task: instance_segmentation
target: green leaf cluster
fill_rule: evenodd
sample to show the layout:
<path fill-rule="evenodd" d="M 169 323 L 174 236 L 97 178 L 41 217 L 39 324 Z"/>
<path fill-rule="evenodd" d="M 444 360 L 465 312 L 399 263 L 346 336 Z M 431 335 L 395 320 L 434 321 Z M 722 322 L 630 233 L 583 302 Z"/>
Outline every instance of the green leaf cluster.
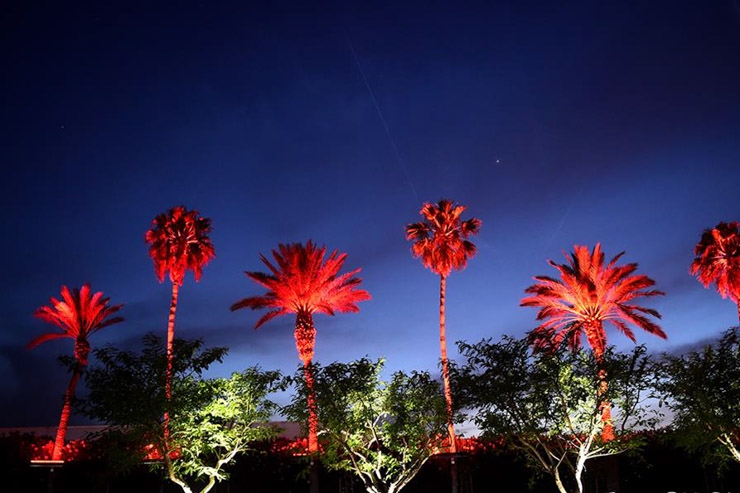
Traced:
<path fill-rule="evenodd" d="M 674 436 L 680 444 L 691 450 L 703 451 L 705 459 L 722 463 L 729 459 L 740 462 L 740 342 L 737 329 L 729 329 L 716 343 L 680 356 L 664 355 L 659 386 L 663 394 L 663 401 L 673 413 Z"/>
<path fill-rule="evenodd" d="M 166 352 L 161 340 L 153 335 L 146 335 L 142 352 L 125 351 L 109 346 L 95 352 L 100 364 L 90 369 L 87 375 L 88 397 L 80 403 L 80 410 L 89 417 L 112 425 L 106 436 L 110 444 L 118 444 L 109 454 L 124 469 L 155 455 L 154 467 L 163 467 L 169 478 L 187 493 L 197 486 L 205 493 L 218 482 L 227 478 L 225 467 L 240 453 L 246 451 L 251 443 L 274 437 L 278 430 L 264 425 L 278 409 L 277 405 L 268 399 L 269 394 L 286 386 L 279 372 L 266 372 L 254 367 L 226 378 L 205 379 L 202 374 L 213 363 L 222 360 L 228 350 L 224 348 L 204 349 L 202 341 L 175 339 L 171 398 L 167 399 L 164 386 L 167 364 Z M 169 413 L 169 429 L 165 428 L 164 414 Z"/>
<path fill-rule="evenodd" d="M 641 446 L 641 441 L 634 431 L 652 427 L 660 417 L 647 403 L 654 397 L 653 387 L 654 363 L 641 345 L 629 354 L 619 354 L 608 348 L 598 362 L 589 351 L 571 351 L 566 345 L 550 348 L 546 351 L 533 352 L 529 340 L 505 337 L 498 342 L 483 340 L 476 344 L 458 343 L 460 352 L 466 360 L 464 364 L 453 369 L 453 380 L 458 391 L 459 404 L 470 410 L 472 419 L 487 438 L 504 442 L 522 453 L 532 467 L 539 471 L 552 475 L 560 491 L 582 490 L 581 477 L 587 460 L 619 453 Z M 603 440 L 601 434 L 603 427 L 602 406 L 612 406 L 615 440 Z"/>
<path fill-rule="evenodd" d="M 381 380 L 382 360 L 374 361 L 361 359 L 350 363 L 335 363 L 325 366 L 314 364 L 308 368 L 311 373 L 320 429 L 319 434 L 322 450 L 321 459 L 330 469 L 351 471 L 359 477 L 368 491 L 378 493 L 397 492 L 407 485 L 442 442 L 446 432 L 446 405 L 441 386 L 426 372 L 394 373 L 387 382 Z M 284 409 L 286 416 L 297 421 L 307 422 L 307 404 L 310 391 L 302 369 L 291 379 L 298 389 L 291 404 Z"/>

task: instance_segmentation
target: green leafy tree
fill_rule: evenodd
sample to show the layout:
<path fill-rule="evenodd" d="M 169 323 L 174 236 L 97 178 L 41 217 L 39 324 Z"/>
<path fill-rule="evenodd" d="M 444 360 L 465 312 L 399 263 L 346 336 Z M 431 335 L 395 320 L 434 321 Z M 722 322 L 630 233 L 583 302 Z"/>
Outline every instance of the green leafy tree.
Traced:
<path fill-rule="evenodd" d="M 315 377 L 313 385 L 320 428 L 319 435 L 323 449 L 322 460 L 329 469 L 350 471 L 356 475 L 369 493 L 395 493 L 401 491 L 413 478 L 429 458 L 441 447 L 446 435 L 447 415 L 446 402 L 442 388 L 426 372 L 394 373 L 388 383 L 380 380 L 383 362 L 361 359 L 351 363 L 335 363 L 325 366 L 314 365 L 312 369 Z M 291 404 L 283 410 L 290 419 L 305 421 L 310 390 L 300 372 L 291 380 L 297 385 L 297 392 Z"/>
<path fill-rule="evenodd" d="M 89 370 L 87 380 L 89 395 L 80 406 L 87 416 L 111 425 L 108 438 L 121 446 L 113 453 L 119 465 L 126 466 L 152 459 L 156 468 L 163 467 L 168 478 L 186 493 L 196 491 L 207 493 L 218 482 L 228 477 L 225 467 L 240 453 L 248 450 L 251 443 L 273 437 L 278 430 L 268 426 L 260 426 L 268 421 L 278 407 L 266 397 L 283 385 L 278 372 L 264 372 L 255 367 L 233 375 L 229 378 L 205 379 L 201 375 L 212 363 L 222 360 L 227 350 L 223 348 L 203 349 L 201 340 L 190 341 L 175 339 L 172 352 L 168 351 L 157 337 L 149 335 L 144 338 L 144 349 L 139 353 L 108 347 L 94 351 L 101 365 Z M 173 354 L 171 396 L 163 385 L 168 371 L 168 354 Z M 169 409 L 169 426 L 163 418 L 165 409 Z"/>
<path fill-rule="evenodd" d="M 465 364 L 453 372 L 460 395 L 461 404 L 475 411 L 472 418 L 488 439 L 501 439 L 526 457 L 530 466 L 552 476 L 560 493 L 584 492 L 583 475 L 589 460 L 616 454 L 641 446 L 641 440 L 632 431 L 652 427 L 659 417 L 644 404 L 652 396 L 653 364 L 641 345 L 629 354 L 619 354 L 607 347 L 601 357 L 601 366 L 596 365 L 593 354 L 583 350 L 571 351 L 565 343 L 546 352 L 532 352 L 528 341 L 504 337 L 500 342 L 482 341 L 476 344 L 458 343 L 461 354 L 466 358 Z M 601 417 L 601 408 L 607 401 L 615 405 L 615 439 L 604 440 L 601 433 L 604 423 Z M 610 386 L 605 390 L 600 385 L 598 373 L 605 368 L 610 374 Z"/>
<path fill-rule="evenodd" d="M 674 413 L 673 424 L 677 431 L 676 436 L 681 444 L 691 450 L 705 450 L 710 458 L 719 458 L 721 462 L 730 458 L 740 464 L 740 342 L 737 331 L 731 329 L 725 332 L 717 343 L 680 356 L 665 356 L 661 366 L 662 371 L 660 385 L 665 402 Z"/>

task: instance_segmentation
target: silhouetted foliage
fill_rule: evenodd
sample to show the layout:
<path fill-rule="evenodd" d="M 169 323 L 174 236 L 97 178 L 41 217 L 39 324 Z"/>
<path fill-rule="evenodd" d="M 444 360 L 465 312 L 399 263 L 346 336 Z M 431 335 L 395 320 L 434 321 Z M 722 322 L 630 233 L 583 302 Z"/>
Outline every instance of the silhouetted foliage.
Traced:
<path fill-rule="evenodd" d="M 722 462 L 731 458 L 740 464 L 740 341 L 736 330 L 727 330 L 717 343 L 681 356 L 665 356 L 662 366 L 660 388 L 664 393 L 664 401 L 673 412 L 673 425 L 676 431 L 675 436 L 679 443 L 690 450 L 702 451 L 710 461 L 718 460 Z"/>

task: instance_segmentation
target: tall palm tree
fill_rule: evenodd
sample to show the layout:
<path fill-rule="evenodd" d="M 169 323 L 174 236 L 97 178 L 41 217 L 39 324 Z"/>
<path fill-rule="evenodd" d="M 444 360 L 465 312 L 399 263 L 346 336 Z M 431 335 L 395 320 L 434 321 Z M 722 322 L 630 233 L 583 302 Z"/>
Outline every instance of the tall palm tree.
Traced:
<path fill-rule="evenodd" d="M 347 255 L 334 252 L 325 259 L 326 248 L 317 246 L 309 240 L 306 244 L 280 244 L 277 251 L 272 250 L 275 266 L 263 255 L 259 256 L 269 270 L 269 274 L 258 272 L 244 272 L 248 277 L 268 290 L 264 295 L 245 298 L 231 305 L 232 312 L 241 308 L 262 309 L 271 309 L 256 322 L 255 330 L 274 317 L 291 313 L 296 314 L 294 335 L 299 356 L 304 365 L 304 373 L 309 391 L 309 452 L 318 451 L 316 408 L 313 393 L 313 378 L 309 367 L 313 358 L 316 332 L 313 320 L 314 313 L 333 315 L 337 312 L 359 312 L 357 303 L 371 298 L 365 290 L 357 288 L 362 280 L 354 275 L 362 270 L 359 268 L 344 274 L 339 274 Z"/>
<path fill-rule="evenodd" d="M 61 289 L 61 300 L 51 297 L 49 306 L 43 306 L 34 311 L 34 316 L 59 327 L 63 331 L 43 334 L 32 340 L 27 347 L 31 349 L 43 343 L 54 339 L 69 338 L 75 340 L 74 355 L 76 360 L 71 380 L 66 391 L 60 421 L 55 440 L 52 456 L 52 460 L 61 460 L 71 408 L 71 403 L 75 393 L 75 389 L 83 369 L 87 365 L 90 348 L 88 339 L 90 335 L 105 327 L 121 322 L 124 318 L 118 317 L 108 318 L 120 309 L 122 305 L 111 306 L 109 298 L 103 298 L 103 292 L 92 293 L 89 284 L 85 284 L 82 288 L 71 291 L 65 285 Z"/>
<path fill-rule="evenodd" d="M 521 299 L 521 306 L 531 306 L 540 308 L 536 318 L 542 322 L 531 334 L 535 347 L 540 348 L 565 342 L 574 350 L 579 348 L 584 334 L 597 362 L 601 363 L 607 340 L 604 324 L 608 321 L 632 341 L 636 340 L 630 324 L 665 340 L 667 334 L 648 317 L 662 318 L 656 310 L 635 304 L 634 299 L 663 295 L 661 291 L 650 289 L 656 283 L 645 275 L 635 275 L 638 264 L 615 265 L 624 252 L 616 256 L 606 265 L 600 243 L 590 252 L 587 246 L 574 246 L 574 252 L 566 256 L 569 264 L 558 264 L 550 260 L 549 264 L 559 271 L 560 279 L 543 276 L 533 277 L 537 282 L 524 291 L 532 296 Z M 602 408 L 604 427 L 602 434 L 604 440 L 614 439 L 610 405 L 606 402 Z M 603 369 L 600 373 L 602 392 L 606 390 L 606 375 Z"/>
<path fill-rule="evenodd" d="M 197 210 L 188 210 L 182 206 L 176 206 L 154 218 L 151 229 L 145 234 L 145 240 L 149 246 L 149 254 L 154 262 L 155 274 L 161 284 L 165 277 L 168 272 L 172 286 L 172 292 L 167 331 L 167 353 L 166 392 L 167 400 L 171 397 L 172 362 L 173 354 L 174 327 L 179 291 L 184 279 L 185 273 L 189 270 L 193 272 L 196 282 L 200 280 L 203 268 L 215 255 L 213 246 L 208 235 L 211 230 L 211 220 L 200 216 Z M 165 429 L 167 429 L 168 418 L 165 414 Z"/>
<path fill-rule="evenodd" d="M 440 297 L 439 308 L 440 330 L 440 347 L 445 395 L 447 403 L 448 423 L 448 431 L 450 442 L 450 450 L 453 454 L 457 452 L 453 422 L 453 417 L 447 353 L 445 318 L 446 279 L 453 270 L 461 270 L 466 267 L 468 259 L 476 254 L 476 246 L 468 239 L 478 233 L 482 222 L 477 217 L 462 221 L 460 217 L 467 207 L 461 205 L 455 205 L 451 200 L 443 199 L 436 204 L 425 203 L 419 213 L 424 217 L 424 221 L 407 225 L 406 230 L 406 238 L 414 243 L 411 250 L 414 258 L 421 258 L 424 266 L 440 277 Z"/>
<path fill-rule="evenodd" d="M 729 297 L 738 307 L 738 316 L 740 321 L 740 222 L 720 222 L 716 227 L 704 231 L 699 242 L 695 247 L 695 257 L 690 268 L 690 273 L 696 276 L 701 283 L 707 288 L 713 283 L 723 299 Z"/>

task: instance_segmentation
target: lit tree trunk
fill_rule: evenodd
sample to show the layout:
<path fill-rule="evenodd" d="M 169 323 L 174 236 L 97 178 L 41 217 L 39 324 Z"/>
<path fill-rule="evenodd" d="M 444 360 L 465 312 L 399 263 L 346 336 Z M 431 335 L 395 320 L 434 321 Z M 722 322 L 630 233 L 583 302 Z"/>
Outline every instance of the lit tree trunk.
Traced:
<path fill-rule="evenodd" d="M 568 492 L 565 487 L 560 476 L 559 469 L 557 466 L 554 470 L 554 479 L 559 492 L 562 493 L 568 493 Z"/>
<path fill-rule="evenodd" d="M 299 311 L 296 316 L 296 323 L 294 335 L 299 356 L 304 365 L 304 374 L 308 391 L 307 400 L 309 415 L 309 428 L 308 445 L 309 453 L 313 454 L 318 451 L 318 424 L 316 408 L 315 394 L 313 385 L 314 381 L 310 365 L 313 359 L 316 330 L 315 329 L 311 313 L 304 311 Z M 318 464 L 312 458 L 310 476 L 310 493 L 318 493 Z"/>
<path fill-rule="evenodd" d="M 578 491 L 579 493 L 583 493 L 583 480 L 582 478 L 585 466 L 586 456 L 582 451 L 579 455 L 577 462 L 576 467 L 574 474 L 577 485 Z"/>
<path fill-rule="evenodd" d="M 304 364 L 304 371 L 308 392 L 307 401 L 309 413 L 309 451 L 314 452 L 318 451 L 317 428 L 316 406 L 314 389 L 313 385 L 314 381 L 310 366 L 310 361 Z"/>
<path fill-rule="evenodd" d="M 62 460 L 62 455 L 71 409 L 71 404 L 75 393 L 75 389 L 81 373 L 82 367 L 82 363 L 76 362 L 72 377 L 66 391 L 61 417 L 54 444 L 52 455 L 52 459 L 56 461 Z"/>
<path fill-rule="evenodd" d="M 172 295 L 169 315 L 168 320 L 167 345 L 167 357 L 166 380 L 166 397 L 169 402 L 171 396 L 171 390 L 172 372 L 173 354 L 174 327 L 179 291 L 179 282 L 173 282 Z M 169 413 L 165 412 L 164 422 L 165 430 L 165 437 L 169 439 Z"/>
<path fill-rule="evenodd" d="M 308 391 L 307 401 L 309 413 L 309 452 L 313 454 L 318 451 L 318 439 L 317 437 L 318 429 L 315 394 L 313 385 L 314 381 L 310 365 L 310 360 L 304 366 L 304 373 L 306 380 Z M 318 463 L 316 458 L 312 456 L 310 467 L 310 493 L 319 493 Z"/>
<path fill-rule="evenodd" d="M 445 309 L 446 277 L 440 275 L 440 346 L 445 397 L 447 410 L 448 432 L 450 443 L 450 453 L 455 454 L 457 453 L 453 420 L 452 402 L 450 384 L 448 363 L 446 337 L 445 320 Z M 451 470 L 452 492 L 457 493 L 458 487 L 457 472 L 457 465 L 454 455 L 451 460 Z"/>
<path fill-rule="evenodd" d="M 603 421 L 602 438 L 605 441 L 612 441 L 615 437 L 611 412 L 611 404 L 605 401 L 601 403 L 602 409 L 602 423 Z M 599 395 L 603 395 L 608 389 L 607 375 L 605 370 L 601 369 L 599 372 L 600 385 L 599 383 Z"/>
<path fill-rule="evenodd" d="M 597 365 L 601 368 L 603 361 L 603 355 L 605 346 L 605 342 L 602 337 L 603 329 L 603 325 L 598 325 L 594 327 L 587 327 L 587 338 L 592 349 Z M 600 404 L 603 424 L 602 437 L 603 441 L 610 441 L 615 438 L 610 403 L 605 401 Z M 599 387 L 598 392 L 599 396 L 603 395 L 608 389 L 607 375 L 604 369 L 600 368 L 598 373 L 599 383 Z"/>
<path fill-rule="evenodd" d="M 733 441 L 732 436 L 728 433 L 724 433 L 718 437 L 718 441 L 727 448 L 736 462 L 740 463 L 740 450 Z"/>

